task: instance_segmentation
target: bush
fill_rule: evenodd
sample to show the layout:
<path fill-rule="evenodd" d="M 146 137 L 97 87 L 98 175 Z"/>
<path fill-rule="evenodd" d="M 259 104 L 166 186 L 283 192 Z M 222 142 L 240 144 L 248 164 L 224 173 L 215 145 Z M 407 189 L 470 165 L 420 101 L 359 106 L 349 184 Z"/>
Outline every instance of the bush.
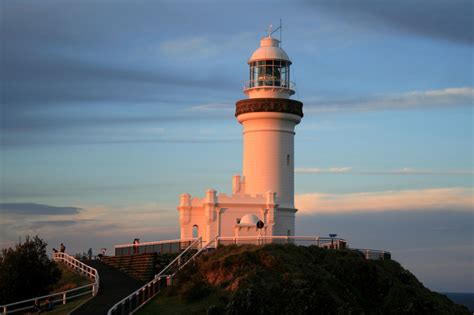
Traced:
<path fill-rule="evenodd" d="M 23 243 L 20 241 L 14 248 L 2 249 L 0 260 L 0 304 L 6 304 L 47 294 L 50 292 L 52 286 L 58 282 L 61 276 L 61 273 L 56 264 L 47 257 L 46 252 L 47 243 L 37 236 L 30 238 L 28 235 Z"/>

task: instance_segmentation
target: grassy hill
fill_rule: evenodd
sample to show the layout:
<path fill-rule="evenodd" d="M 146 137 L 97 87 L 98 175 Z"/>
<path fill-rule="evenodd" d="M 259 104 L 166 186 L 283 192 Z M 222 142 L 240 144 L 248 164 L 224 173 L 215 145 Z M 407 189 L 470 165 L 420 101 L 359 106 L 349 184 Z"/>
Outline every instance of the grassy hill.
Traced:
<path fill-rule="evenodd" d="M 89 284 L 93 282 L 92 279 L 82 275 L 59 262 L 57 265 L 61 272 L 61 277 L 58 283 L 54 285 L 53 290 L 52 288 L 52 293 L 60 292 L 68 290 Z"/>
<path fill-rule="evenodd" d="M 226 246 L 211 254 L 201 256 L 195 263 L 189 265 L 179 273 L 173 285 L 165 290 L 137 314 L 186 314 L 197 314 L 470 314 L 467 308 L 455 304 L 446 297 L 427 289 L 408 271 L 393 260 L 367 261 L 359 253 L 348 250 L 335 251 L 312 247 L 299 247 L 292 245 L 268 245 L 263 247 L 249 246 Z"/>

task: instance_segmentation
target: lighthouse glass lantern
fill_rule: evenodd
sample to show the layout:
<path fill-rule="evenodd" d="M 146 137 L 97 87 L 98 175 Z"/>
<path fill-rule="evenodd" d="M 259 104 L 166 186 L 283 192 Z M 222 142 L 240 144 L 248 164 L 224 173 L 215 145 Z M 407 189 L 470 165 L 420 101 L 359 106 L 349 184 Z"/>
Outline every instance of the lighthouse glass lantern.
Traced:
<path fill-rule="evenodd" d="M 248 62 L 250 71 L 249 72 L 249 80 L 245 86 L 245 91 L 250 97 L 254 97 L 256 92 L 260 91 L 263 88 L 271 88 L 281 90 L 286 92 L 287 96 L 294 94 L 293 87 L 290 80 L 290 68 L 291 62 L 285 52 L 280 47 L 280 41 L 270 36 L 261 39 L 260 46 L 252 55 Z M 281 97 L 285 95 L 278 95 Z"/>

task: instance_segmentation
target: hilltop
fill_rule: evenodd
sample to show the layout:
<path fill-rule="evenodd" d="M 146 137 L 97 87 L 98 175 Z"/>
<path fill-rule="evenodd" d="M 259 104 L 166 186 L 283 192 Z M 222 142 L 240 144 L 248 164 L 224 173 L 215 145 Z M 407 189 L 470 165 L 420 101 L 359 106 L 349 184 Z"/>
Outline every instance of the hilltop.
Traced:
<path fill-rule="evenodd" d="M 160 313 L 177 314 L 201 313 L 206 314 L 310 314 L 314 313 L 325 314 L 401 314 L 470 314 L 467 308 L 454 303 L 445 296 L 429 290 L 412 274 L 394 260 L 366 260 L 357 252 L 349 250 L 329 250 L 316 247 L 300 247 L 292 245 L 268 245 L 263 247 L 249 246 L 226 246 L 213 253 L 201 256 L 194 264 L 190 264 L 178 273 L 173 285 L 165 290 L 155 299 L 141 310 L 138 314 L 151 314 L 159 308 Z"/>

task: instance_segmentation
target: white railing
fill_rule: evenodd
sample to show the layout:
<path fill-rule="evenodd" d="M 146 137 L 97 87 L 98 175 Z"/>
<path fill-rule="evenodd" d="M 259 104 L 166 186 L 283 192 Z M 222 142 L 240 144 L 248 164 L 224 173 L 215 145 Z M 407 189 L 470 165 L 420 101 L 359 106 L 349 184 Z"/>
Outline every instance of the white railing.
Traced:
<path fill-rule="evenodd" d="M 53 260 L 61 262 L 78 272 L 81 273 L 94 280 L 93 283 L 69 290 L 37 297 L 0 306 L 0 310 L 2 310 L 2 314 L 12 313 L 24 311 L 33 310 L 35 304 L 38 304 L 48 299 L 55 305 L 58 304 L 65 304 L 71 300 L 86 295 L 90 295 L 94 296 L 97 294 L 99 287 L 99 275 L 97 270 L 85 264 L 73 257 L 67 254 L 58 252 L 54 254 Z"/>
<path fill-rule="evenodd" d="M 319 247 L 330 249 L 344 249 L 346 248 L 357 251 L 363 254 L 364 258 L 368 260 L 391 259 L 391 254 L 389 251 L 372 249 L 365 249 L 351 248 L 347 247 L 347 243 L 345 239 L 336 238 L 313 236 L 262 236 L 260 237 L 250 236 L 248 237 L 218 237 L 218 245 L 245 244 L 261 245 L 272 244 L 293 244 L 301 246 L 309 246 L 313 245 Z"/>
<path fill-rule="evenodd" d="M 345 239 L 314 236 L 249 236 L 247 237 L 218 237 L 218 245 L 245 244 L 261 245 L 272 244 L 293 244 L 301 246 L 310 246 L 312 245 L 320 247 L 339 249 L 341 248 L 345 248 L 346 244 Z"/>
<path fill-rule="evenodd" d="M 179 239 L 160 241 L 139 243 L 135 244 L 130 243 L 128 244 L 122 244 L 114 246 L 115 252 L 115 256 L 123 256 L 136 254 L 151 253 L 175 253 L 187 247 L 197 239 L 195 238 L 188 239 Z"/>
<path fill-rule="evenodd" d="M 162 287 L 169 285 L 171 282 L 172 275 L 176 274 L 188 260 L 194 256 L 193 250 L 198 251 L 202 244 L 202 238 L 200 237 L 196 239 L 169 264 L 149 282 L 128 296 L 118 302 L 109 309 L 107 315 L 126 314 L 133 314 L 158 293 Z"/>
<path fill-rule="evenodd" d="M 169 278 L 168 282 L 171 283 L 172 280 L 176 273 L 183 268 L 190 262 L 195 260 L 201 253 L 206 251 L 212 248 L 216 248 L 218 245 L 217 243 L 219 238 L 217 235 L 216 237 L 203 246 L 190 258 L 183 263 L 178 266 L 177 270 L 175 270 L 170 276 L 169 274 Z"/>

